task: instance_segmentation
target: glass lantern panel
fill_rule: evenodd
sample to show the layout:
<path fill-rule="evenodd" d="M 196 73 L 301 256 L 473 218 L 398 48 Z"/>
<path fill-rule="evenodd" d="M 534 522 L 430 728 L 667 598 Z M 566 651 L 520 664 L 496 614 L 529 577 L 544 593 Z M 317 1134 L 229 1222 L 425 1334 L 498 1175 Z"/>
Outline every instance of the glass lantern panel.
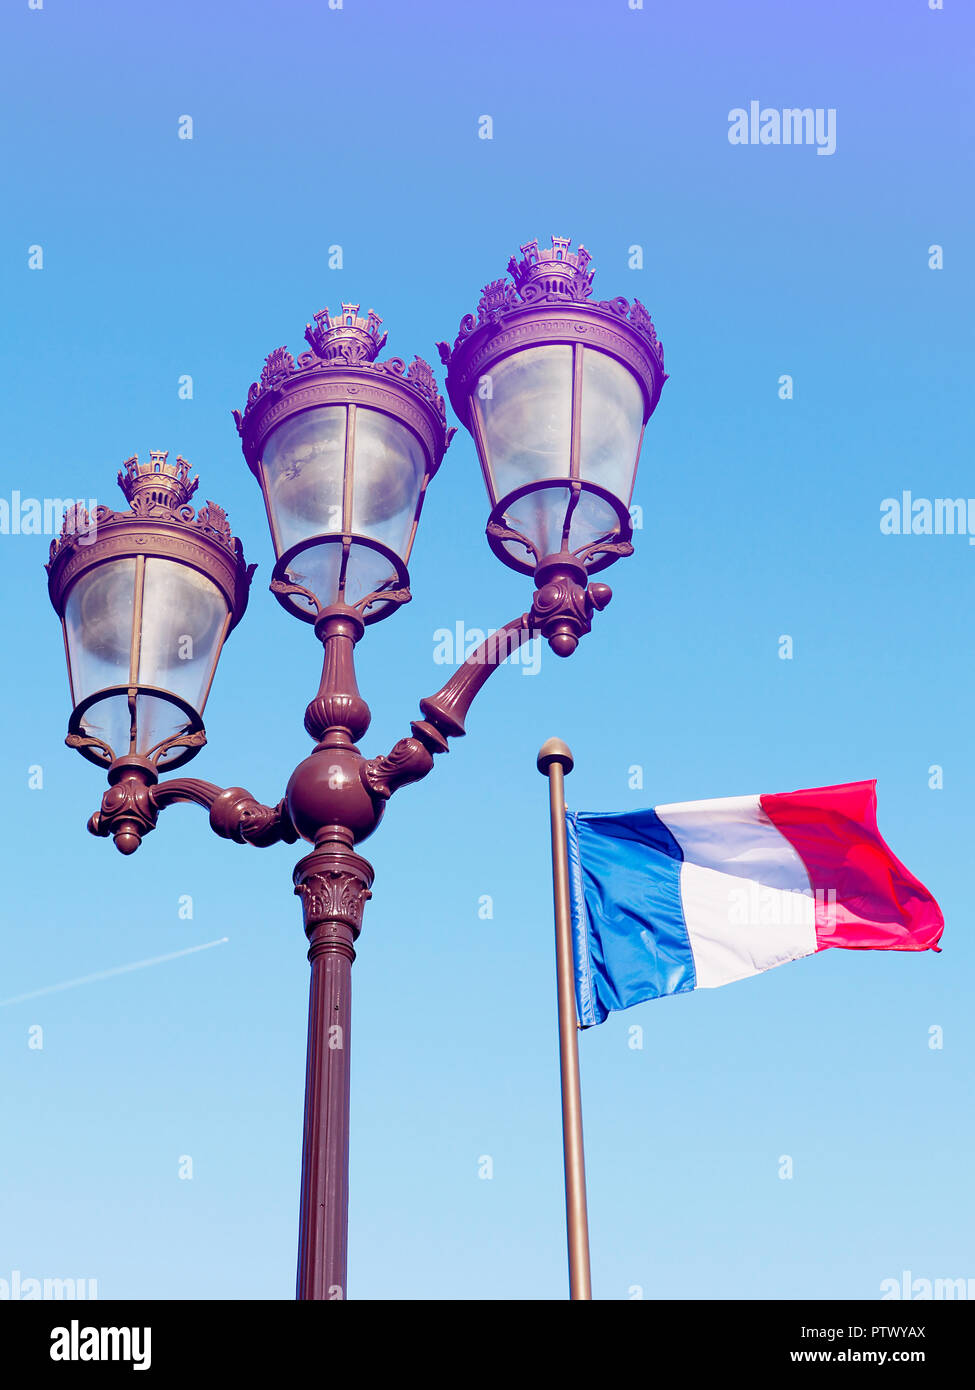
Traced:
<path fill-rule="evenodd" d="M 136 742 L 136 751 L 143 755 L 175 734 L 186 731 L 188 726 L 187 717 L 177 706 L 159 697 L 148 695 L 139 695 L 136 700 L 137 733 Z M 180 755 L 186 746 L 177 744 L 159 756 L 158 766 L 163 769 L 168 762 Z"/>
<path fill-rule="evenodd" d="M 533 542 L 538 549 L 540 559 L 562 551 L 562 536 L 571 490 L 567 487 L 553 486 L 530 493 L 511 504 L 504 513 L 505 523 Z M 610 504 L 594 494 L 582 492 L 572 515 L 567 549 L 573 552 L 618 529 L 619 519 Z M 510 540 L 504 542 L 504 547 L 516 560 L 532 563 L 531 553 L 521 544 Z"/>
<path fill-rule="evenodd" d="M 93 703 L 82 718 L 81 729 L 84 734 L 97 738 L 109 746 L 116 757 L 134 753 L 144 755 L 171 736 L 188 730 L 188 722 L 185 713 L 172 703 L 159 696 L 142 695 L 136 696 L 136 721 L 133 739 L 132 722 L 126 694 L 117 694 Z M 159 757 L 157 765 L 161 768 L 184 751 L 184 745 L 177 744 Z"/>
<path fill-rule="evenodd" d="M 571 345 L 556 344 L 533 347 L 495 362 L 473 398 L 480 412 L 487 467 L 493 487 L 492 503 L 530 482 L 569 475 L 570 463 L 571 415 L 573 366 Z"/>
<path fill-rule="evenodd" d="M 378 541 L 406 560 L 415 511 L 425 471 L 424 451 L 417 437 L 407 428 L 385 413 L 359 407 L 355 415 L 352 532 Z"/>
<path fill-rule="evenodd" d="M 396 578 L 395 570 L 389 560 L 380 553 L 364 546 L 352 543 L 346 577 L 345 601 L 353 606 L 388 581 Z"/>
<path fill-rule="evenodd" d="M 396 579 L 396 571 L 390 560 L 381 553 L 353 540 L 350 545 L 343 593 L 339 594 L 342 548 L 341 542 L 323 542 L 295 555 L 288 569 L 289 579 L 316 594 L 322 608 L 338 602 L 355 605 L 388 581 Z M 301 595 L 292 595 L 289 601 L 313 614 L 316 606 Z"/>
<path fill-rule="evenodd" d="M 343 526 L 344 467 L 346 422 L 345 406 L 327 406 L 303 412 L 286 421 L 269 436 L 264 448 L 262 470 L 273 540 L 278 557 L 293 545 L 314 535 L 341 532 Z"/>
<path fill-rule="evenodd" d="M 604 488 L 627 505 L 631 494 L 644 415 L 643 392 L 635 376 L 617 360 L 601 352 L 586 347 L 583 351 L 581 422 L 580 476 Z"/>
<path fill-rule="evenodd" d="M 127 685 L 129 681 L 136 561 L 133 557 L 104 562 L 88 571 L 72 587 L 65 604 L 65 621 L 72 686 L 75 704 L 98 690 L 115 685 Z"/>
<path fill-rule="evenodd" d="M 221 591 L 211 580 L 195 569 L 164 558 L 146 557 L 138 683 L 172 691 L 202 713 L 202 705 L 219 652 L 220 643 L 228 613 L 228 605 Z"/>
<path fill-rule="evenodd" d="M 291 580 L 314 593 L 321 607 L 326 607 L 337 602 L 343 544 L 339 541 L 317 544 L 295 555 L 288 568 L 288 575 Z M 316 605 L 302 595 L 290 595 L 290 602 L 312 614 L 316 612 Z"/>
<path fill-rule="evenodd" d="M 605 500 L 592 493 L 583 491 L 573 512 L 567 548 L 574 552 L 604 537 L 618 535 L 620 528 L 620 519 L 614 508 Z"/>
<path fill-rule="evenodd" d="M 130 739 L 131 719 L 126 694 L 117 694 L 93 703 L 82 717 L 80 726 L 83 734 L 99 739 L 110 747 L 116 758 L 130 752 Z"/>

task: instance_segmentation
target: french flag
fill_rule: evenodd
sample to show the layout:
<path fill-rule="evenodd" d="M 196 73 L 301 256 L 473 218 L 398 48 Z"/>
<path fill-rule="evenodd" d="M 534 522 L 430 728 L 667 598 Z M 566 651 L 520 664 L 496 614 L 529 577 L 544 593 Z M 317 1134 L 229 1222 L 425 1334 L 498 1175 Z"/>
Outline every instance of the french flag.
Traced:
<path fill-rule="evenodd" d="M 878 830 L 875 780 L 785 793 L 684 802 L 620 814 L 566 813 L 578 1019 L 584 1028 L 604 1021 L 609 1012 L 651 999 L 729 983 L 831 947 L 849 949 L 938 950 L 944 918 L 933 896 L 893 854 Z"/>

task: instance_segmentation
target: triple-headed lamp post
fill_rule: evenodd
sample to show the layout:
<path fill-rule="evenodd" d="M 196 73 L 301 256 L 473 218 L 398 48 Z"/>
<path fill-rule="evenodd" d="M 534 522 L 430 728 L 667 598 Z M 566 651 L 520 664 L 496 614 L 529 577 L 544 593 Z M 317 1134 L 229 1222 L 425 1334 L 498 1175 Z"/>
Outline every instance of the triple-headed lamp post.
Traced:
<path fill-rule="evenodd" d="M 189 465 L 162 452 L 128 460 L 119 476 L 130 510 L 69 511 L 48 564 L 50 597 L 63 623 L 73 705 L 66 743 L 106 770 L 109 787 L 88 828 L 131 855 L 169 804 L 190 801 L 205 808 L 218 836 L 261 846 L 304 839 L 313 847 L 294 867 L 294 891 L 301 897 L 311 968 L 297 1291 L 300 1299 L 343 1298 L 346 1290 L 351 965 L 374 870 L 354 847 L 374 831 L 394 790 L 425 776 L 451 737 L 462 736 L 468 707 L 490 673 L 522 643 L 540 634 L 560 657 L 570 655 L 612 593 L 588 577 L 632 551 L 629 505 L 644 430 L 664 383 L 663 354 L 648 313 L 637 300 L 592 301 L 588 252 L 556 237 L 550 251 L 529 242 L 504 279 L 489 284 L 451 347 L 439 344 L 453 411 L 473 436 L 491 503 L 487 540 L 503 563 L 535 579 L 532 607 L 486 639 L 436 694 L 420 701 L 420 717 L 387 755 L 366 759 L 357 746 L 371 719 L 357 687 L 352 654 L 365 629 L 410 599 L 407 567 L 427 486 L 439 468 L 452 435 L 433 371 L 423 359 L 379 361 L 381 320 L 351 304 L 317 314 L 297 360 L 284 347 L 271 352 L 236 421 L 246 460 L 262 487 L 276 556 L 270 589 L 289 612 L 311 624 L 325 651 L 322 679 L 303 721 L 315 747 L 290 775 L 282 801 L 265 806 L 241 788 L 160 775 L 185 765 L 205 743 L 203 711 L 223 642 L 244 613 L 252 573 L 220 507 L 211 502 L 194 512 Z"/>

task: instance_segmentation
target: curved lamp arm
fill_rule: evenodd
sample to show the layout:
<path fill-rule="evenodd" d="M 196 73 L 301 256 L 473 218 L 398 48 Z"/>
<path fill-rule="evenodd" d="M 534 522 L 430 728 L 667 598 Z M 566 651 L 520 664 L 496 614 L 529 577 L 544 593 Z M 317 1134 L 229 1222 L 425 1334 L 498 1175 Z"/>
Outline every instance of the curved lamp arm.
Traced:
<path fill-rule="evenodd" d="M 294 843 L 299 836 L 291 822 L 284 799 L 272 807 L 259 802 L 245 789 L 238 787 L 222 789 L 205 781 L 177 778 L 153 787 L 149 791 L 150 800 L 157 810 L 178 802 L 191 802 L 208 809 L 211 828 L 222 838 L 263 847 L 279 842 Z"/>
<path fill-rule="evenodd" d="M 419 702 L 423 720 L 411 722 L 412 737 L 399 740 L 388 754 L 364 761 L 360 770 L 361 779 L 373 795 L 386 799 L 402 786 L 420 780 L 432 770 L 434 754 L 448 751 L 448 737 L 462 737 L 466 732 L 464 721 L 472 702 L 491 674 L 510 655 L 539 632 L 530 613 L 526 613 L 489 635 L 452 675 L 439 691 Z"/>
<path fill-rule="evenodd" d="M 411 722 L 412 737 L 399 740 L 388 754 L 364 761 L 360 768 L 360 780 L 373 795 L 386 801 L 399 787 L 420 780 L 432 770 L 434 755 L 448 750 L 448 738 L 465 735 L 465 719 L 471 704 L 491 673 L 523 643 L 538 635 L 545 636 L 556 655 L 570 656 L 581 636 L 589 632 L 594 613 L 605 608 L 613 595 L 610 587 L 601 583 L 589 584 L 585 566 L 569 557 L 559 555 L 540 564 L 536 573 L 536 591 L 531 609 L 486 638 L 436 694 L 419 701 L 423 720 Z"/>
<path fill-rule="evenodd" d="M 111 785 L 103 796 L 100 810 L 89 818 L 88 829 L 94 835 L 102 837 L 112 836 L 117 848 L 126 855 L 135 852 L 145 835 L 155 828 L 160 810 L 178 802 L 190 802 L 209 810 L 211 827 L 220 837 L 264 847 L 278 842 L 293 843 L 298 837 L 283 801 L 272 807 L 262 804 L 241 787 L 223 788 L 199 779 L 175 778 L 161 784 L 156 783 L 154 770 L 139 759 L 120 759 L 110 773 Z"/>

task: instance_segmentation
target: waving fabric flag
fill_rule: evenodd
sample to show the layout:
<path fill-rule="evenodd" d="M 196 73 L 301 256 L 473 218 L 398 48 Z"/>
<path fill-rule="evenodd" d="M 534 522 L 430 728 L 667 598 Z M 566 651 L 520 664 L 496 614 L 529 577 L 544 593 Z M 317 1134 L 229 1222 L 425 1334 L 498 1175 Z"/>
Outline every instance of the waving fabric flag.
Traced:
<path fill-rule="evenodd" d="M 944 918 L 932 894 L 896 859 L 877 827 L 875 780 L 787 793 L 686 802 L 618 814 L 566 813 L 578 1017 L 583 1028 L 602 1022 L 609 1013 L 653 998 L 729 983 L 830 947 L 850 949 L 937 950 Z"/>

